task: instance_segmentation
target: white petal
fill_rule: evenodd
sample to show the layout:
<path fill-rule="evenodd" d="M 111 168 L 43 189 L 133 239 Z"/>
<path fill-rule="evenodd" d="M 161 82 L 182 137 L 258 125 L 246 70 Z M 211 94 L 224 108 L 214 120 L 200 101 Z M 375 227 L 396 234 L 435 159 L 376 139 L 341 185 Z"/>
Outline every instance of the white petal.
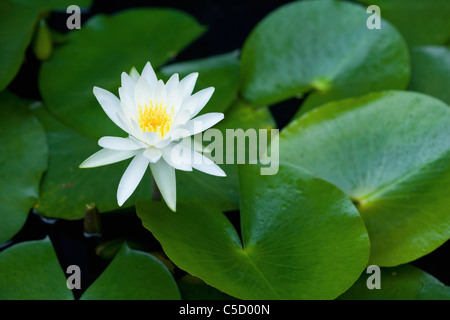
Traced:
<path fill-rule="evenodd" d="M 185 98 L 189 97 L 192 93 L 194 89 L 198 76 L 198 72 L 195 72 L 188 75 L 181 80 L 180 83 L 184 85 L 184 96 Z"/>
<path fill-rule="evenodd" d="M 173 89 L 179 85 L 179 77 L 178 73 L 174 73 L 167 82 L 165 86 L 166 86 L 167 93 L 168 92 L 169 92 Z"/>
<path fill-rule="evenodd" d="M 182 104 L 184 91 L 184 86 L 181 84 L 179 84 L 168 91 L 167 92 L 167 105 L 169 108 L 173 108 L 174 114 L 176 115 L 180 109 Z"/>
<path fill-rule="evenodd" d="M 140 137 L 142 136 L 143 132 L 139 125 L 136 121 L 135 118 L 130 118 L 129 120 L 130 124 L 130 128 L 131 128 L 133 133 L 132 135 L 136 137 Z"/>
<path fill-rule="evenodd" d="M 184 144 L 178 143 L 172 143 L 162 150 L 162 154 L 163 158 L 168 164 L 176 169 L 184 171 L 192 171 L 192 167 L 191 162 L 192 162 L 191 155 L 192 154 L 190 148 L 185 146 Z"/>
<path fill-rule="evenodd" d="M 161 194 L 169 208 L 173 211 L 176 211 L 176 188 L 175 169 L 168 164 L 161 158 L 158 162 L 150 164 L 151 171 L 157 185 L 161 193 Z"/>
<path fill-rule="evenodd" d="M 190 113 L 189 110 L 183 109 L 181 109 L 175 116 L 175 117 L 172 124 L 172 128 L 175 128 L 180 126 L 184 126 L 185 123 L 192 118 Z"/>
<path fill-rule="evenodd" d="M 154 103 L 158 103 L 158 104 L 162 102 L 167 103 L 167 95 L 165 86 L 163 81 L 161 80 L 159 80 L 156 85 L 156 87 L 154 91 L 153 97 L 152 99 Z"/>
<path fill-rule="evenodd" d="M 162 156 L 162 152 L 160 149 L 156 148 L 147 148 L 144 152 L 144 156 L 151 162 L 149 163 L 154 163 L 158 161 L 161 157 Z"/>
<path fill-rule="evenodd" d="M 146 79 L 144 77 L 140 77 L 135 87 L 134 93 L 134 97 L 135 105 L 139 105 L 144 108 L 144 105 L 149 105 L 150 100 L 153 95 L 154 91 L 154 86 L 150 86 Z"/>
<path fill-rule="evenodd" d="M 197 115 L 203 108 L 210 99 L 214 91 L 214 87 L 210 87 L 205 89 L 204 89 L 187 98 L 183 101 L 182 109 L 189 110 L 191 114 L 191 118 Z"/>
<path fill-rule="evenodd" d="M 157 148 L 162 149 L 167 147 L 172 141 L 170 138 L 169 134 L 168 134 L 161 140 L 158 141 L 153 145 Z M 167 136 L 168 138 L 165 137 Z"/>
<path fill-rule="evenodd" d="M 190 137 L 191 140 L 193 140 L 193 150 L 197 151 L 198 152 L 202 152 L 204 153 L 206 149 L 201 140 L 201 136 L 200 139 L 199 139 L 194 136 L 195 137 Z"/>
<path fill-rule="evenodd" d="M 194 135 L 200 132 L 202 132 L 208 129 L 213 126 L 219 122 L 224 118 L 224 114 L 222 113 L 208 113 L 203 115 L 202 115 L 187 122 L 184 128 L 189 132 L 189 135 Z"/>
<path fill-rule="evenodd" d="M 122 206 L 124 202 L 128 199 L 135 190 L 144 175 L 148 165 L 149 161 L 141 152 L 136 155 L 131 162 L 127 168 L 120 181 L 117 192 L 117 199 L 119 206 Z"/>
<path fill-rule="evenodd" d="M 138 80 L 140 76 L 138 71 L 137 71 L 135 67 L 132 67 L 131 71 L 130 72 L 130 78 L 135 82 L 133 83 L 137 83 Z"/>
<path fill-rule="evenodd" d="M 157 81 L 157 77 L 152 67 L 150 62 L 147 62 L 142 72 L 141 77 L 145 78 L 145 79 L 150 86 L 153 87 L 155 86 Z"/>
<path fill-rule="evenodd" d="M 133 150 L 121 151 L 106 149 L 102 149 L 89 157 L 78 167 L 83 168 L 89 168 L 101 166 L 118 162 L 125 160 L 132 157 L 136 155 L 137 150 Z"/>
<path fill-rule="evenodd" d="M 132 140 L 136 145 L 140 146 L 140 148 L 148 148 L 148 145 L 135 137 L 131 135 L 128 138 Z"/>
<path fill-rule="evenodd" d="M 128 94 L 130 94 L 134 92 L 134 87 L 136 84 L 135 80 L 129 76 L 126 72 L 122 72 L 121 77 L 121 88 Z"/>
<path fill-rule="evenodd" d="M 224 171 L 216 164 L 210 159 L 197 152 L 193 151 L 192 150 L 193 156 L 193 160 L 192 167 L 195 169 L 211 175 L 225 177 L 226 175 Z"/>
<path fill-rule="evenodd" d="M 185 137 L 180 143 L 184 145 L 185 147 L 193 150 L 199 152 L 204 152 L 204 149 L 206 149 L 203 145 L 199 138 L 195 139 L 197 138 L 190 136 L 189 137 Z"/>
<path fill-rule="evenodd" d="M 123 117 L 118 115 L 116 115 L 118 119 L 118 121 L 124 129 L 128 134 L 133 135 L 134 131 L 132 125 L 131 118 L 129 117 L 127 118 L 131 120 L 128 120 L 124 115 Z"/>
<path fill-rule="evenodd" d="M 93 92 L 99 103 L 109 118 L 119 127 L 126 132 L 126 128 L 124 128 L 118 119 L 118 114 L 122 112 L 120 105 L 120 101 L 115 95 L 108 91 L 98 87 L 94 87 Z"/>
<path fill-rule="evenodd" d="M 128 138 L 114 137 L 110 137 L 106 136 L 99 139 L 98 143 L 101 147 L 109 149 L 118 150 L 136 150 L 141 148 L 141 146 L 136 144 L 132 139 Z"/>
<path fill-rule="evenodd" d="M 119 88 L 120 105 L 122 109 L 124 115 L 128 118 L 137 118 L 138 114 L 137 109 L 134 102 L 134 94 L 133 92 L 133 96 L 130 96 L 127 91 L 123 88 Z M 134 91 L 134 86 L 133 89 Z"/>
<path fill-rule="evenodd" d="M 155 146 L 159 140 L 159 136 L 156 132 L 148 131 L 146 132 L 142 132 L 142 134 L 141 135 L 147 145 L 151 146 Z"/>

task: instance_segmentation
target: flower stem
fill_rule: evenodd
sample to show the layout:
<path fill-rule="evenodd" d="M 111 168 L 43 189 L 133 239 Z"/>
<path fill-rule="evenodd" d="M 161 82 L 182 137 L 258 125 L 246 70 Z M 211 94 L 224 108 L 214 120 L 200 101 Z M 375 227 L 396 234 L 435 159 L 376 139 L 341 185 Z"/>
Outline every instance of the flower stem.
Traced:
<path fill-rule="evenodd" d="M 155 201 L 161 201 L 162 199 L 162 197 L 159 189 L 156 183 L 154 178 L 152 176 L 152 200 Z"/>
<path fill-rule="evenodd" d="M 87 237 L 99 237 L 101 234 L 101 221 L 100 214 L 95 204 L 91 203 L 93 204 L 87 204 L 85 208 L 84 227 L 84 235 Z"/>

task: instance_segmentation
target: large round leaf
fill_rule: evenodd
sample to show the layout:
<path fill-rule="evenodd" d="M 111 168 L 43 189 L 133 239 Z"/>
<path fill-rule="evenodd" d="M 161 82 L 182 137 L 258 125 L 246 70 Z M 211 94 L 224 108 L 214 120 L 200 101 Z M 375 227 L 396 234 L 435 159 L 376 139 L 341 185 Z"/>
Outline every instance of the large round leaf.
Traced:
<path fill-rule="evenodd" d="M 66 285 L 66 278 L 57 258 L 50 240 L 47 238 L 42 240 L 20 243 L 13 246 L 0 253 L 0 300 L 40 300 L 73 299 L 73 295 Z"/>
<path fill-rule="evenodd" d="M 412 48 L 411 53 L 412 71 L 409 89 L 412 90 L 422 92 L 438 98 L 450 105 L 450 92 L 449 88 L 450 80 L 450 49 L 443 46 L 421 46 Z"/>
<path fill-rule="evenodd" d="M 158 300 L 169 299 L 171 300 L 180 299 L 180 294 L 176 283 L 170 272 L 164 264 L 150 254 L 130 249 L 125 243 L 123 248 L 119 251 L 107 268 L 83 294 L 81 300 Z"/>
<path fill-rule="evenodd" d="M 355 284 L 345 293 L 338 298 L 344 300 L 450 300 L 450 287 L 445 285 L 435 278 L 427 273 L 415 267 L 408 265 L 392 268 L 381 268 L 380 277 L 380 289 L 368 289 L 367 285 L 367 281 L 372 282 L 369 278 L 375 276 L 373 272 L 368 274 L 364 272 Z"/>
<path fill-rule="evenodd" d="M 450 185 L 450 108 L 441 101 L 425 95 L 416 93 L 391 91 L 371 94 L 364 97 L 330 103 L 308 113 L 288 126 L 280 135 L 280 157 L 282 161 L 298 165 L 339 187 L 353 199 L 363 218 L 371 238 L 371 263 L 383 266 L 393 266 L 414 260 L 434 250 L 450 238 L 450 215 L 448 214 Z"/>
<path fill-rule="evenodd" d="M 44 108 L 40 107 L 34 111 L 46 128 L 49 147 L 49 167 L 41 185 L 40 196 L 36 208 L 45 217 L 62 218 L 71 220 L 83 218 L 86 204 L 95 203 L 101 212 L 111 211 L 119 208 L 116 195 L 119 182 L 130 160 L 124 161 L 119 163 L 96 168 L 84 169 L 79 168 L 80 164 L 91 155 L 101 149 L 98 145 L 96 140 L 88 138 L 72 130 L 51 116 Z M 132 197 L 124 203 L 124 207 L 132 206 L 136 197 L 147 199 L 151 198 L 151 177 L 149 171 L 145 176 Z"/>
<path fill-rule="evenodd" d="M 31 115 L 27 107 L 27 103 L 11 93 L 5 91 L 0 94 L 0 109 L 2 113 L 0 120 L 0 243 L 8 240 L 16 234 L 23 226 L 30 210 L 38 197 L 41 177 L 47 167 L 47 156 L 48 150 L 45 132 L 39 121 Z"/>
<path fill-rule="evenodd" d="M 402 89 L 406 87 L 409 79 L 409 60 L 406 46 L 400 35 L 388 22 L 384 21 L 381 30 L 371 30 L 366 27 L 367 14 L 364 7 L 352 3 L 337 1 L 301 1 L 286 5 L 270 13 L 251 33 L 243 47 L 241 65 L 243 97 L 256 106 L 266 105 L 310 93 L 302 109 L 309 109 L 325 102 L 341 98 L 361 95 L 366 93 L 388 89 Z"/>
<path fill-rule="evenodd" d="M 443 44 L 447 42 L 450 38 L 450 2 L 447 0 L 435 0 L 431 1 L 415 0 L 356 0 L 367 5 L 379 5 L 381 16 L 389 21 L 396 26 L 410 45 L 420 45 Z"/>
<path fill-rule="evenodd" d="M 112 16 L 98 15 L 90 19 L 81 29 L 69 34 L 69 43 L 55 50 L 51 58 L 44 63 L 40 72 L 39 83 L 44 102 L 57 117 L 71 127 L 89 137 L 98 138 L 105 135 L 114 135 L 124 133 L 111 122 L 97 102 L 92 92 L 94 85 L 116 93 L 120 83 L 120 76 L 123 71 L 128 72 L 134 65 L 139 71 L 143 68 L 146 62 L 150 61 L 155 69 L 166 62 L 175 55 L 203 32 L 204 28 L 188 15 L 178 11 L 166 9 L 132 9 Z"/>
<path fill-rule="evenodd" d="M 196 276 L 225 293 L 241 299 L 332 299 L 346 290 L 358 277 L 367 263 L 369 250 L 369 240 L 361 218 L 349 199 L 339 190 L 331 185 L 310 175 L 301 169 L 289 166 L 281 166 L 277 175 L 260 176 L 260 166 L 248 165 L 240 169 L 241 211 L 241 240 L 236 230 L 227 218 L 218 210 L 190 205 L 180 205 L 174 215 L 162 203 L 137 201 L 137 212 L 144 225 L 160 242 L 169 258 L 179 267 Z"/>

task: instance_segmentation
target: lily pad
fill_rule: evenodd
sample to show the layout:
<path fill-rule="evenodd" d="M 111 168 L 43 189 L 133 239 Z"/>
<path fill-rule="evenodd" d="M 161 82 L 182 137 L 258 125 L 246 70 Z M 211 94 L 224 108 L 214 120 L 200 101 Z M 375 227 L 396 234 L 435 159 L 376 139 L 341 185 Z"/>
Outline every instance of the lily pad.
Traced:
<path fill-rule="evenodd" d="M 270 105 L 294 97 L 300 97 L 309 94 L 301 110 L 306 111 L 326 102 L 347 97 L 359 96 L 370 92 L 391 89 L 405 89 L 408 83 L 410 71 L 408 49 L 401 36 L 387 21 L 383 21 L 383 28 L 379 30 L 371 30 L 366 27 L 366 20 L 368 16 L 364 7 L 358 4 L 339 1 L 302 1 L 288 4 L 276 9 L 254 28 L 245 43 L 242 52 L 241 66 L 242 96 L 253 105 L 258 106 Z"/>
<path fill-rule="evenodd" d="M 2 113 L 0 120 L 0 244 L 12 238 L 23 226 L 31 210 L 39 195 L 39 187 L 42 176 L 47 167 L 47 160 L 48 148 L 44 129 L 41 124 L 35 117 L 30 115 L 27 102 L 7 91 L 0 93 L 0 109 Z"/>
<path fill-rule="evenodd" d="M 2 276 L 0 278 L 0 300 L 73 300 L 73 295 L 66 285 L 66 278 L 50 241 L 47 237 L 46 239 L 20 243 L 13 246 L 7 249 L 0 254 L 0 272 Z"/>
<path fill-rule="evenodd" d="M 100 149 L 96 140 L 85 137 L 66 126 L 53 117 L 41 106 L 34 111 L 46 128 L 49 147 L 49 165 L 48 170 L 42 182 L 40 195 L 36 208 L 41 214 L 48 217 L 72 220 L 84 218 L 85 204 L 95 203 L 100 212 L 108 212 L 119 208 L 116 195 L 120 179 L 130 161 L 126 161 L 102 167 L 89 169 L 82 169 L 78 166 L 88 157 Z M 148 171 L 133 196 L 122 206 L 126 208 L 133 205 L 135 197 L 151 198 L 151 176 Z"/>
<path fill-rule="evenodd" d="M 308 113 L 285 128 L 280 135 L 280 161 L 303 167 L 315 175 L 336 185 L 352 198 L 363 218 L 371 240 L 371 252 L 370 263 L 381 266 L 394 266 L 412 261 L 434 250 L 450 238 L 450 217 L 448 213 L 450 185 L 450 107 L 437 99 L 423 94 L 411 92 L 389 91 L 330 103 Z"/>
<path fill-rule="evenodd" d="M 137 201 L 137 213 L 144 225 L 161 243 L 166 254 L 177 266 L 191 274 L 200 278 L 210 285 L 232 296 L 242 299 L 333 299 L 350 287 L 359 276 L 368 261 L 369 240 L 361 218 L 349 199 L 337 188 L 319 179 L 313 177 L 298 167 L 281 166 L 277 175 L 261 176 L 257 165 L 248 165 L 240 168 L 241 212 L 241 239 L 237 231 L 226 217 L 219 210 L 192 205 L 180 205 L 176 213 L 170 212 L 161 202 Z"/>
<path fill-rule="evenodd" d="M 182 12 L 170 9 L 150 8 L 141 9 L 132 9 L 109 16 L 101 14 L 95 16 L 86 22 L 81 30 L 69 33 L 69 43 L 54 50 L 52 57 L 43 64 L 41 70 L 39 78 L 39 84 L 44 102 L 48 107 L 61 121 L 85 135 L 97 139 L 106 135 L 119 135 L 124 133 L 111 122 L 97 102 L 92 92 L 94 85 L 112 92 L 117 91 L 120 84 L 120 76 L 123 71 L 127 72 L 134 66 L 140 71 L 148 60 L 154 68 L 161 66 L 204 32 L 204 28 L 200 25 L 190 16 Z"/>
<path fill-rule="evenodd" d="M 180 299 L 180 294 L 176 283 L 171 273 L 163 263 L 151 255 L 147 253 L 131 249 L 125 244 L 105 270 L 83 294 L 80 300 L 173 300 Z"/>
<path fill-rule="evenodd" d="M 450 105 L 450 93 L 449 89 L 450 79 L 450 50 L 448 47 L 440 46 L 420 46 L 418 47 L 413 47 L 411 51 L 412 69 L 411 79 L 409 87 L 410 90 L 422 92 L 438 98 Z"/>
<path fill-rule="evenodd" d="M 413 0 L 356 0 L 367 5 L 379 5 L 381 16 L 396 26 L 410 46 L 421 45 L 445 44 L 450 38 L 450 19 L 448 18 L 450 14 L 450 2 L 446 0 L 435 0 L 431 1 Z"/>
<path fill-rule="evenodd" d="M 356 283 L 345 293 L 338 298 L 344 300 L 450 300 L 450 287 L 445 285 L 429 274 L 411 265 L 403 265 L 403 266 L 392 268 L 381 268 L 380 277 L 380 289 L 373 289 L 369 290 L 367 286 L 367 281 L 371 274 L 363 273 Z"/>

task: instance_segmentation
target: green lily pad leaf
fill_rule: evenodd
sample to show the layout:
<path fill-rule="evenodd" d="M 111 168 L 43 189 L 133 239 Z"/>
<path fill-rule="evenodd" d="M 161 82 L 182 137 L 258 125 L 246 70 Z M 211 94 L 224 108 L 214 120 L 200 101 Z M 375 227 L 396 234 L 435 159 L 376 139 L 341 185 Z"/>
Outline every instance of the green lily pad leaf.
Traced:
<path fill-rule="evenodd" d="M 173 73 L 178 73 L 183 77 L 193 72 L 198 72 L 199 76 L 196 85 L 196 91 L 212 86 L 216 89 L 210 100 L 199 114 L 199 115 L 211 112 L 224 112 L 232 103 L 236 97 L 238 88 L 239 78 L 239 64 L 238 51 L 193 61 L 183 62 L 170 65 L 163 67 L 160 71 L 167 80 Z"/>
<path fill-rule="evenodd" d="M 104 135 L 115 136 L 124 134 L 105 114 L 93 95 L 93 87 L 97 86 L 115 93 L 120 84 L 120 76 L 123 71 L 128 72 L 134 65 L 139 71 L 143 68 L 146 62 L 150 61 L 155 69 L 162 65 L 205 31 L 192 17 L 179 11 L 167 9 L 130 9 L 112 16 L 98 15 L 87 21 L 81 30 L 69 33 L 69 43 L 54 50 L 52 57 L 42 64 L 39 80 L 39 84 L 45 104 L 61 121 L 85 135 L 97 139 Z"/>
<path fill-rule="evenodd" d="M 86 169 L 79 168 L 80 164 L 91 155 L 101 149 L 98 145 L 96 140 L 88 138 L 69 128 L 50 115 L 42 106 L 34 110 L 46 129 L 49 148 L 49 165 L 48 170 L 42 182 L 39 199 L 36 207 L 40 214 L 48 217 L 72 220 L 84 218 L 84 210 L 87 203 L 94 203 L 101 212 L 111 211 L 119 208 L 116 196 L 118 184 L 130 160 L 96 168 Z M 133 206 L 135 197 L 146 198 L 151 198 L 151 174 L 147 172 L 134 194 L 125 203 L 123 207 Z"/>
<path fill-rule="evenodd" d="M 207 205 L 225 211 L 235 210 L 239 208 L 239 193 L 237 179 L 237 171 L 234 165 L 219 165 L 225 172 L 227 176 L 225 177 L 220 177 L 209 175 L 205 173 L 197 171 L 190 172 L 176 171 L 177 196 L 177 208 L 179 203 L 193 203 Z"/>
<path fill-rule="evenodd" d="M 411 265 L 405 265 L 393 268 L 381 268 L 380 277 L 380 289 L 368 289 L 367 284 L 368 279 L 373 273 L 363 273 L 356 283 L 346 292 L 338 298 L 345 300 L 450 300 L 450 287 L 445 285 L 429 274 Z"/>
<path fill-rule="evenodd" d="M 222 213 L 214 209 L 191 205 L 179 205 L 176 214 L 169 211 L 161 202 L 137 201 L 137 213 L 144 225 L 161 243 L 166 254 L 177 266 L 223 292 L 241 299 L 333 299 L 350 287 L 359 276 L 368 261 L 369 240 L 361 218 L 349 199 L 337 188 L 308 174 L 302 169 L 289 166 L 281 166 L 277 175 L 261 176 L 259 165 L 248 165 L 239 170 L 241 197 L 241 240 L 236 229 Z"/>
<path fill-rule="evenodd" d="M 7 91 L 0 93 L 0 109 L 2 113 L 0 120 L 0 244 L 12 238 L 23 226 L 31 209 L 38 198 L 40 181 L 43 174 L 47 167 L 48 148 L 44 129 L 39 121 L 34 117 L 30 115 L 27 102 Z"/>
<path fill-rule="evenodd" d="M 1 252 L 0 257 L 0 272 L 2 276 L 0 278 L 0 300 L 71 300 L 74 298 L 72 292 L 68 288 L 66 284 L 66 277 L 59 263 L 50 240 L 47 238 L 42 240 L 19 243 Z"/>
<path fill-rule="evenodd" d="M 171 300 L 180 299 L 180 294 L 176 283 L 170 272 L 163 263 L 151 255 L 147 253 L 131 249 L 125 244 L 123 248 L 119 251 L 107 268 L 81 296 L 81 300 Z"/>
<path fill-rule="evenodd" d="M 410 70 L 407 47 L 400 35 L 388 22 L 383 21 L 383 28 L 379 30 L 371 30 L 366 27 L 366 20 L 368 16 L 364 7 L 360 5 L 341 1 L 302 1 L 285 5 L 270 13 L 251 33 L 243 47 L 241 64 L 242 84 L 242 94 L 245 99 L 255 106 L 269 105 L 293 97 L 300 97 L 310 93 L 301 110 L 310 109 L 328 101 L 362 95 L 370 92 L 391 89 L 405 89 L 408 83 Z"/>
<path fill-rule="evenodd" d="M 210 207 L 213 206 L 219 210 L 226 211 L 237 210 L 239 207 L 239 188 L 236 163 L 236 159 L 230 164 L 226 164 L 226 142 L 227 144 L 226 129 L 233 130 L 240 128 L 245 131 L 249 129 L 270 129 L 275 127 L 275 122 L 268 108 L 264 108 L 256 109 L 251 106 L 240 101 L 236 101 L 228 110 L 225 114 L 225 118 L 213 128 L 219 130 L 221 135 L 219 138 L 222 143 L 222 148 L 217 144 L 217 148 L 223 150 L 223 156 L 219 157 L 215 152 L 212 158 L 224 170 L 227 175 L 226 177 L 218 177 L 209 175 L 198 171 L 190 172 L 177 171 L 177 190 L 179 190 L 178 202 L 194 203 Z M 213 148 L 215 142 L 214 138 L 208 141 L 204 141 L 204 146 Z M 249 148 L 248 142 L 246 147 Z"/>
<path fill-rule="evenodd" d="M 397 27 L 410 46 L 421 45 L 443 44 L 450 40 L 450 19 L 448 18 L 450 14 L 450 2 L 446 0 L 435 0 L 431 1 L 413 0 L 356 0 L 367 5 L 376 5 L 380 7 L 381 17 L 386 19 Z"/>
<path fill-rule="evenodd" d="M 411 79 L 409 87 L 410 90 L 422 92 L 438 98 L 450 105 L 450 93 L 449 89 L 450 79 L 450 49 L 442 46 L 422 46 L 412 48 L 411 52 L 412 70 Z"/>
<path fill-rule="evenodd" d="M 2 91 L 13 79 L 19 70 L 25 57 L 25 51 L 31 41 L 35 24 L 38 17 L 37 11 L 32 8 L 19 6 L 13 3 L 9 0 L 4 0 L 0 2 L 0 41 L 2 48 L 0 51 L 0 91 Z"/>
<path fill-rule="evenodd" d="M 284 129 L 280 135 L 280 161 L 300 166 L 341 188 L 355 203 L 363 218 L 371 239 L 371 254 L 370 263 L 381 266 L 394 266 L 412 261 L 434 250 L 450 238 L 450 217 L 448 213 L 450 185 L 450 108 L 439 100 L 422 94 L 410 92 L 390 91 L 330 103 L 306 114 Z"/>

